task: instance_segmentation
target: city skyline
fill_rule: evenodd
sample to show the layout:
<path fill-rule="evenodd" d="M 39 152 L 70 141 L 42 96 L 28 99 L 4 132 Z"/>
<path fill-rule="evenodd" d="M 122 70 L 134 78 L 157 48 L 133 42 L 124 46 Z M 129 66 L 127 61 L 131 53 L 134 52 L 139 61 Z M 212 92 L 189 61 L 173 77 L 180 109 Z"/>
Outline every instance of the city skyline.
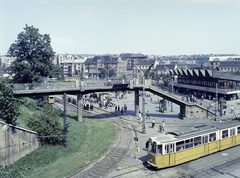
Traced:
<path fill-rule="evenodd" d="M 181 55 L 204 54 L 240 54 L 240 0 L 136 0 L 67 0 L 0 0 L 0 21 L 1 25 L 0 32 L 0 54 L 5 56 L 9 47 L 17 39 L 17 35 L 22 31 L 26 24 L 31 25 L 39 29 L 39 34 L 50 34 L 53 50 L 58 54 L 68 53 L 71 54 L 107 54 L 136 53 L 162 55 Z"/>

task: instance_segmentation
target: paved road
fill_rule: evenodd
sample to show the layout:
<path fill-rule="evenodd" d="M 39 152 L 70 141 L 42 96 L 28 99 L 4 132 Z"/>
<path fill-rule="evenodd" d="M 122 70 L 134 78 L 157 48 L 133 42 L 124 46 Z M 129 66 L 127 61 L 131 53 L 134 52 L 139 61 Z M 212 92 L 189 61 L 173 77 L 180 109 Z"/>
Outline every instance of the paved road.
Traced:
<path fill-rule="evenodd" d="M 118 166 L 111 170 L 107 177 L 130 177 L 152 177 L 199 177 L 203 178 L 208 177 L 234 177 L 240 176 L 240 156 L 239 154 L 240 146 L 236 147 L 208 156 L 199 159 L 194 161 L 170 168 L 161 170 L 153 170 L 148 168 L 143 164 L 147 159 L 147 151 L 144 149 L 146 140 L 150 137 L 165 133 L 159 133 L 158 128 L 151 128 L 151 120 L 149 119 L 146 120 L 146 134 L 141 133 L 142 129 L 142 125 L 138 123 L 137 118 L 133 115 L 135 114 L 134 107 L 134 93 L 125 95 L 124 99 L 117 99 L 113 97 L 113 101 L 115 101 L 118 105 L 122 106 L 127 103 L 128 107 L 128 111 L 122 115 L 121 113 L 118 114 L 130 121 L 135 128 L 139 141 L 135 143 L 141 148 L 140 154 L 136 154 L 136 152 L 132 152 L 126 160 L 118 164 Z M 152 96 L 147 98 L 146 111 L 149 110 L 151 119 L 154 118 L 157 124 L 162 122 L 164 119 L 165 123 L 166 131 L 179 129 L 179 127 L 190 127 L 196 124 L 218 122 L 211 119 L 201 118 L 201 117 L 190 120 L 184 120 L 178 119 L 178 114 L 180 109 L 178 105 L 173 104 L 173 112 L 171 112 L 171 107 L 168 107 L 168 113 L 160 113 L 158 110 L 158 103 L 159 97 L 150 93 L 146 93 Z M 239 107 L 240 100 L 236 100 L 234 101 L 230 101 L 226 104 L 231 105 L 235 108 L 235 111 L 239 111 L 240 105 Z M 230 110 L 228 106 L 227 115 L 233 117 L 234 115 Z M 140 112 L 142 107 L 141 105 L 142 103 L 140 98 Z M 114 108 L 108 110 L 115 112 Z M 152 101 L 149 100 L 152 97 Z M 205 102 L 209 102 L 207 99 Z"/>
<path fill-rule="evenodd" d="M 189 120 L 184 120 L 178 119 L 178 114 L 180 109 L 178 105 L 173 104 L 173 111 L 171 111 L 171 103 L 169 103 L 168 112 L 166 113 L 159 113 L 158 102 L 160 98 L 157 96 L 147 92 L 150 96 L 146 100 L 146 111 L 149 111 L 150 115 L 150 119 L 146 119 L 146 134 L 142 134 L 142 125 L 138 123 L 138 119 L 135 117 L 134 104 L 134 93 L 126 94 L 123 99 L 118 99 L 112 96 L 113 101 L 121 107 L 126 103 L 128 107 L 128 111 L 123 114 L 117 112 L 116 114 L 120 115 L 135 127 L 137 136 L 139 140 L 136 144 L 136 146 L 140 147 L 141 152 L 138 154 L 134 151 L 123 161 L 121 162 L 115 167 L 108 172 L 110 172 L 107 177 L 111 178 L 116 177 L 126 178 L 129 177 L 144 177 L 148 178 L 161 177 L 199 177 L 203 178 L 208 177 L 234 177 L 240 176 L 240 169 L 239 171 L 240 163 L 240 153 L 239 155 L 240 146 L 236 147 L 208 156 L 174 167 L 161 170 L 153 170 L 148 168 L 143 164 L 147 159 L 147 151 L 144 149 L 146 140 L 150 137 L 155 136 L 159 134 L 165 134 L 163 133 L 159 133 L 158 128 L 151 128 L 151 119 L 155 119 L 156 125 L 164 120 L 165 124 L 166 132 L 171 130 L 175 130 L 181 127 L 190 127 L 196 124 L 219 122 L 212 119 L 203 118 L 201 117 Z M 227 116 L 234 117 L 235 115 L 230 111 L 230 107 L 232 104 L 234 108 L 237 116 L 240 108 L 239 99 L 234 101 L 228 101 L 227 103 L 228 105 Z M 111 112 L 115 112 L 115 108 L 108 108 L 107 110 Z M 139 109 L 142 110 L 142 100 L 140 97 L 140 105 Z M 206 103 L 209 103 L 208 99 L 203 101 Z M 153 100 L 150 101 L 151 96 Z"/>

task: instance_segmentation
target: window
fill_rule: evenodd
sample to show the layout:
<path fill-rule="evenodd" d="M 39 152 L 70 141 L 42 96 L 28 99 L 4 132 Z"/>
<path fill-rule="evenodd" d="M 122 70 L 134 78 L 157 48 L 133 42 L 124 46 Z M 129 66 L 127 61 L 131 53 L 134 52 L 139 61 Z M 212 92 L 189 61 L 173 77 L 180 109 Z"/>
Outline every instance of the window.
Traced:
<path fill-rule="evenodd" d="M 177 142 L 176 145 L 176 152 L 178 152 L 184 150 L 184 141 L 179 141 L 181 142 Z"/>
<path fill-rule="evenodd" d="M 234 136 L 235 134 L 235 128 L 231 128 L 230 131 L 230 136 Z"/>
<path fill-rule="evenodd" d="M 158 145 L 158 152 L 161 156 L 162 154 L 162 145 Z"/>
<path fill-rule="evenodd" d="M 176 144 L 172 143 L 171 144 L 165 145 L 165 153 L 170 153 L 174 152 L 174 145 Z"/>
<path fill-rule="evenodd" d="M 237 134 L 240 134 L 240 127 L 237 127 Z"/>
<path fill-rule="evenodd" d="M 228 136 L 228 130 L 223 130 L 222 133 L 222 138 L 227 138 Z"/>
<path fill-rule="evenodd" d="M 209 142 L 217 141 L 216 140 L 216 133 L 211 133 L 209 136 Z"/>
<path fill-rule="evenodd" d="M 194 146 L 198 146 L 202 144 L 201 140 L 201 136 L 197 137 L 195 137 L 194 140 Z"/>
<path fill-rule="evenodd" d="M 169 145 L 165 145 L 165 153 L 169 153 Z"/>
<path fill-rule="evenodd" d="M 204 135 L 202 138 L 203 140 L 203 144 L 208 143 L 208 135 Z"/>
<path fill-rule="evenodd" d="M 155 155 L 156 153 L 156 142 L 151 143 L 149 144 L 150 148 L 149 147 L 150 152 L 154 153 Z"/>
<path fill-rule="evenodd" d="M 188 148 L 192 148 L 193 146 L 193 139 L 187 139 L 189 140 L 185 140 L 185 148 L 187 149 Z"/>

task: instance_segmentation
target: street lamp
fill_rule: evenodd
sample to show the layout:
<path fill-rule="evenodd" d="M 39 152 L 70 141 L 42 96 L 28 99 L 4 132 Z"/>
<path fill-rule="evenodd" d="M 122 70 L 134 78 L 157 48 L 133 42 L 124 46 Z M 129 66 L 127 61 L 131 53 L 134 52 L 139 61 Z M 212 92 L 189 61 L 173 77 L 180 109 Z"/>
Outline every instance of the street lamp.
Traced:
<path fill-rule="evenodd" d="M 108 75 L 107 78 L 108 76 L 108 80 L 109 78 L 109 71 L 116 67 L 116 65 L 115 65 L 109 69 L 107 69 L 103 67 L 102 69 L 106 70 Z"/>
<path fill-rule="evenodd" d="M 146 130 L 145 115 L 145 77 L 143 72 L 137 65 L 133 65 L 142 73 L 143 77 L 143 81 L 142 92 L 142 133 L 145 134 L 146 134 Z"/>
<path fill-rule="evenodd" d="M 218 93 L 217 82 L 216 84 L 216 95 L 215 108 L 215 118 L 217 119 L 218 105 Z"/>
<path fill-rule="evenodd" d="M 116 67 L 116 65 L 115 65 L 106 71 L 108 71 L 108 80 L 109 78 L 109 71 Z"/>

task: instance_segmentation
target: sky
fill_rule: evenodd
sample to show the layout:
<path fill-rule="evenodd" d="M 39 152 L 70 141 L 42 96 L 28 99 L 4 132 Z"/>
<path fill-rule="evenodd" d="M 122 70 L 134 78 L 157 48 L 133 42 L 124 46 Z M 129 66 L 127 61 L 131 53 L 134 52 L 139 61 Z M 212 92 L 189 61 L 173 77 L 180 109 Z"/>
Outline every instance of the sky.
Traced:
<path fill-rule="evenodd" d="M 25 25 L 32 26 L 39 29 L 39 34 L 49 34 L 51 38 L 51 44 L 56 54 L 101 54 L 141 53 L 147 55 L 153 54 L 158 55 L 182 55 L 205 54 L 236 54 L 240 55 L 240 0 L 0 0 L 0 54 L 5 56 L 11 44 L 15 42 L 19 33 L 22 32 Z"/>

